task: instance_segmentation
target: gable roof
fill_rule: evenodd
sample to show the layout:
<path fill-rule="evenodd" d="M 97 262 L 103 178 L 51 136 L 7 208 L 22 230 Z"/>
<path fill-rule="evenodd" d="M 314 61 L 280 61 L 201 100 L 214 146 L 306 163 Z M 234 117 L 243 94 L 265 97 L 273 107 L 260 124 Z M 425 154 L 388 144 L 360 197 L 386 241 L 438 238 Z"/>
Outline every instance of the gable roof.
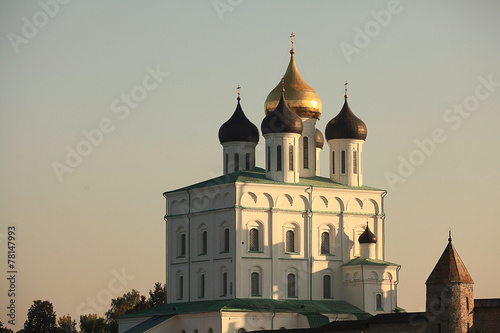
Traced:
<path fill-rule="evenodd" d="M 199 188 L 203 188 L 213 186 L 234 183 L 244 183 L 267 184 L 274 184 L 294 186 L 310 186 L 322 188 L 350 189 L 370 191 L 386 191 L 384 190 L 366 186 L 349 186 L 334 182 L 328 178 L 318 176 L 310 177 L 301 177 L 299 183 L 288 183 L 275 181 L 266 177 L 266 173 L 264 169 L 257 167 L 252 170 L 238 171 L 210 179 L 174 190 L 165 192 L 164 195 L 175 192 Z"/>
<path fill-rule="evenodd" d="M 353 259 L 352 259 L 348 262 L 342 265 L 343 266 L 366 265 L 383 266 L 401 266 L 397 264 L 378 259 L 362 258 L 358 257 Z"/>
<path fill-rule="evenodd" d="M 447 246 L 427 280 L 425 284 L 457 283 L 474 283 L 458 253 L 452 244 L 450 237 L 449 242 Z"/>

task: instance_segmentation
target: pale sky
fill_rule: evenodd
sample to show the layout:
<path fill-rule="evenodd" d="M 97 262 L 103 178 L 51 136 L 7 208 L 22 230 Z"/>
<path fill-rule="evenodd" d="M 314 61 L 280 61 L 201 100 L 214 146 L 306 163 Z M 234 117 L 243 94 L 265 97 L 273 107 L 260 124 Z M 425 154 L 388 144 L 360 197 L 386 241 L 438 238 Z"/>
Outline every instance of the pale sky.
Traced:
<path fill-rule="evenodd" d="M 305 81 L 318 92 L 324 107 L 318 127 L 321 131 L 342 107 L 345 79 L 349 82 L 349 101 L 352 111 L 366 123 L 369 132 L 364 147 L 364 184 L 389 190 L 385 200 L 386 260 L 401 264 L 398 305 L 409 311 L 425 310 L 425 281 L 447 244 L 448 228 L 452 228 L 453 242 L 475 282 L 475 298 L 500 297 L 498 236 L 500 232 L 499 203 L 500 125 L 500 1 L 482 1 L 266 1 L 216 0 L 191 1 L 66 1 L 1 1 L 0 6 L 0 178 L 0 254 L 1 270 L 0 319 L 7 324 L 7 245 L 5 236 L 9 225 L 16 226 L 16 326 L 10 328 L 20 330 L 33 300 L 51 300 L 58 315 L 70 314 L 77 322 L 80 314 L 95 313 L 102 315 L 109 307 L 109 300 L 135 288 L 145 295 L 157 281 L 165 281 L 165 208 L 162 193 L 222 174 L 222 150 L 217 137 L 218 129 L 233 113 L 236 103 L 236 85 L 241 84 L 242 107 L 249 119 L 259 127 L 264 115 L 264 100 L 283 75 L 289 60 L 290 32 L 295 32 L 296 64 Z M 322 152 L 322 176 L 328 176 L 328 147 Z M 259 144 L 256 163 L 262 167 L 265 159 Z M 69 151 L 82 151 L 78 158 Z"/>

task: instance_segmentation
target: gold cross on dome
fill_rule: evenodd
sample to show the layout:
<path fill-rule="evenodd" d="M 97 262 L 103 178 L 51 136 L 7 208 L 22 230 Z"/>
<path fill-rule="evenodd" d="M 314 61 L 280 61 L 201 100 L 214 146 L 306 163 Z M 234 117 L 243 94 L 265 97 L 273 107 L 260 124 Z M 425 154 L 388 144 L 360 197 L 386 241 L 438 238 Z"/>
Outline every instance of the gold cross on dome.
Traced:
<path fill-rule="evenodd" d="M 293 46 L 294 42 L 293 38 L 295 37 L 294 33 L 292 32 L 290 36 L 291 40 L 291 48 L 293 51 Z"/>

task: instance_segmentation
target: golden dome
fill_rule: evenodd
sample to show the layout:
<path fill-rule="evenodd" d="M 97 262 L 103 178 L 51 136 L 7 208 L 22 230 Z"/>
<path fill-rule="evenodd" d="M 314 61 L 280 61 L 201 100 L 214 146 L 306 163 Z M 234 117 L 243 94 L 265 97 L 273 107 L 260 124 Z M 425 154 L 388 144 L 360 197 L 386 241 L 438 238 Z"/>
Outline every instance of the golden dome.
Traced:
<path fill-rule="evenodd" d="M 290 109 L 301 117 L 314 118 L 319 119 L 321 115 L 322 103 L 318 95 L 314 89 L 307 84 L 300 74 L 295 63 L 293 47 L 290 52 L 291 56 L 289 64 L 284 76 L 285 98 Z M 265 111 L 266 115 L 273 111 L 277 106 L 280 100 L 282 88 L 281 79 L 280 81 L 267 97 L 265 103 Z"/>

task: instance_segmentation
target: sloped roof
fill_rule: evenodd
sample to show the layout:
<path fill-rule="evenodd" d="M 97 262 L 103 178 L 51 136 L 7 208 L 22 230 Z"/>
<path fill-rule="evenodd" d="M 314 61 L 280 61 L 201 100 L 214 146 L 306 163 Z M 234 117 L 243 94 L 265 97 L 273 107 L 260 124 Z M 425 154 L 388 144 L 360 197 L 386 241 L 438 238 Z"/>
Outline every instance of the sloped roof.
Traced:
<path fill-rule="evenodd" d="M 252 170 L 238 171 L 217 177 L 207 180 L 174 190 L 165 192 L 164 194 L 172 193 L 178 191 L 199 188 L 203 188 L 211 186 L 233 183 L 245 183 L 268 184 L 276 184 L 294 186 L 311 186 L 323 188 L 351 189 L 373 191 L 384 191 L 384 190 L 366 186 L 349 186 L 334 182 L 328 178 L 318 176 L 310 177 L 301 177 L 299 183 L 286 183 L 272 180 L 266 177 L 264 169 L 257 167 Z"/>
<path fill-rule="evenodd" d="M 425 283 L 428 284 L 457 283 L 474 283 L 459 255 L 452 243 L 450 238 L 448 244 L 433 270 Z"/>
<path fill-rule="evenodd" d="M 383 266 L 400 266 L 398 264 L 381 260 L 378 259 L 362 258 L 357 257 L 359 258 L 355 258 L 344 264 L 342 266 L 366 265 Z"/>
<path fill-rule="evenodd" d="M 332 313 L 353 314 L 359 319 L 365 319 L 371 317 L 370 314 L 345 301 L 318 300 L 284 300 L 262 299 L 230 299 L 224 300 L 189 302 L 164 304 L 154 308 L 147 309 L 119 317 L 121 318 L 156 317 L 166 317 L 178 314 L 199 313 L 216 311 L 227 312 L 278 312 L 299 313 L 314 319 L 318 319 L 318 315 L 325 313 Z"/>
<path fill-rule="evenodd" d="M 155 316 L 150 318 L 139 324 L 124 332 L 125 333 L 142 333 L 160 324 L 173 317 L 173 315 L 170 315 L 166 316 Z"/>

